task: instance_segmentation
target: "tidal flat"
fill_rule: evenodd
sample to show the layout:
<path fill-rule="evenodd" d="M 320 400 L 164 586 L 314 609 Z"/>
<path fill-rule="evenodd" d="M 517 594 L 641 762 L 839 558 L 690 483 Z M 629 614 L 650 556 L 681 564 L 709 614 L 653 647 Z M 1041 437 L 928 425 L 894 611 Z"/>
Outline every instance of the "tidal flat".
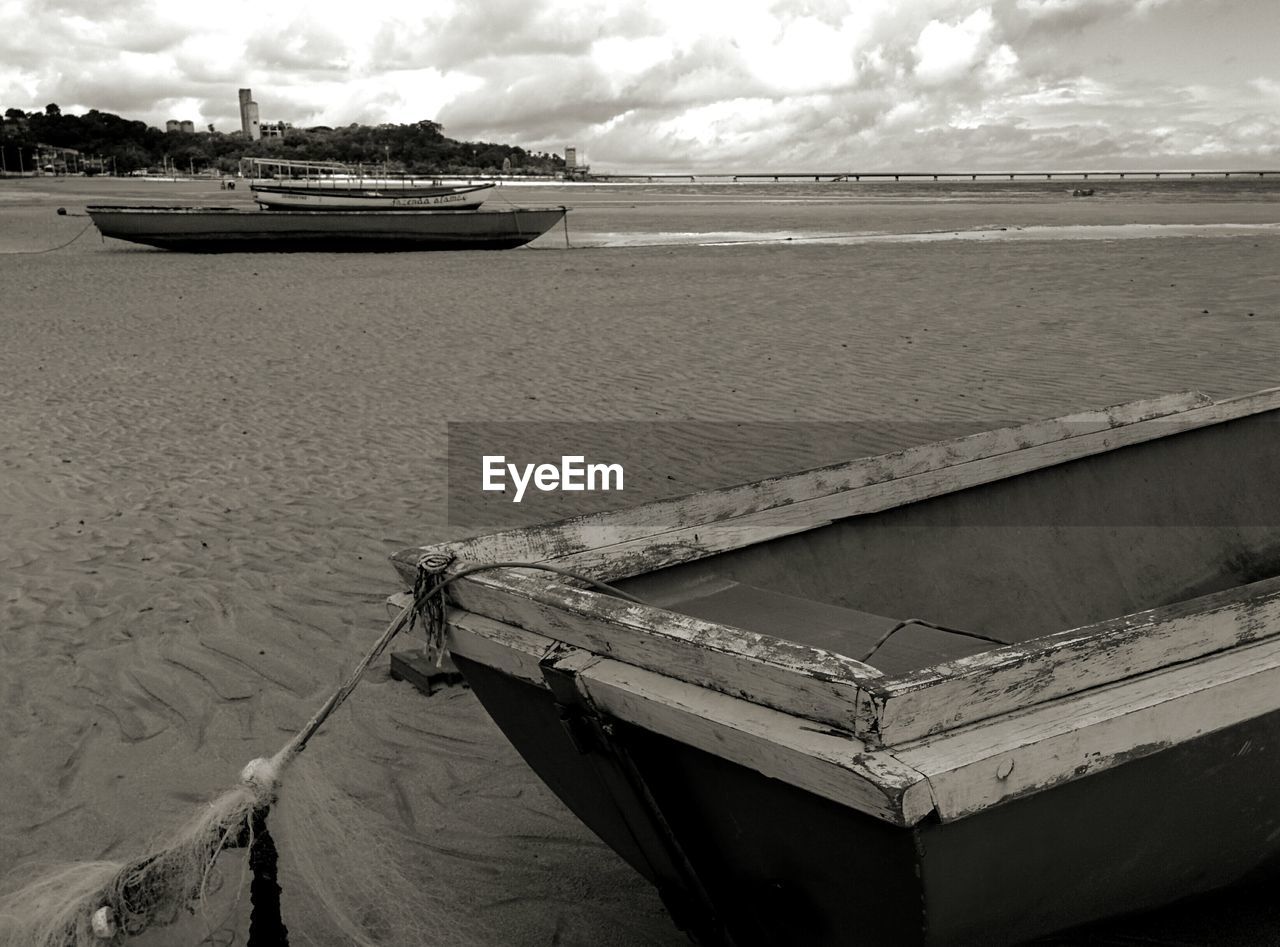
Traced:
<path fill-rule="evenodd" d="M 129 858 L 299 728 L 389 620 L 383 600 L 400 587 L 386 558 L 399 549 L 463 535 L 445 506 L 448 421 L 686 422 L 860 422 L 876 431 L 874 449 L 889 449 L 912 423 L 960 432 L 1193 388 L 1218 398 L 1280 385 L 1280 184 L 1253 181 L 1097 182 L 1094 197 L 1072 198 L 1068 181 L 981 185 L 731 184 L 502 185 L 485 206 L 568 204 L 568 222 L 521 251 L 452 253 L 187 255 L 101 240 L 82 213 L 86 203 L 253 204 L 243 185 L 228 192 L 213 182 L 49 178 L 0 181 L 0 754 L 0 861 L 19 882 L 48 862 Z M 358 801 L 415 884 L 435 894 L 423 936 L 444 943 L 682 945 L 651 887 L 574 819 L 537 779 L 463 688 L 426 697 L 389 677 L 384 658 L 308 749 L 331 782 Z M 1201 944 L 1257 943 L 1280 928 L 1248 899 L 1225 895 L 1054 943 L 1089 943 L 1128 932 Z M 285 923 L 324 944 L 327 928 L 290 879 L 285 839 Z M 778 473 L 766 452 L 724 466 L 724 484 Z M 207 927 L 242 933 L 248 901 L 209 912 Z M 240 884 L 240 869 L 226 857 L 222 900 Z"/>

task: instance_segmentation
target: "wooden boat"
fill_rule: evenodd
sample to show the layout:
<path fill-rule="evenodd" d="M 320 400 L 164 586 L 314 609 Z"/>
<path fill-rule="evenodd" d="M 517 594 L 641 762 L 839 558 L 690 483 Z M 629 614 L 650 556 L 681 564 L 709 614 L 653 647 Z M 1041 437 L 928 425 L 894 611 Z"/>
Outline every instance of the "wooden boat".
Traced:
<path fill-rule="evenodd" d="M 354 182 L 317 181 L 312 183 L 264 184 L 256 183 L 249 185 L 255 200 L 266 209 L 286 208 L 303 210 L 412 208 L 461 210 L 478 208 L 484 202 L 493 183 L 464 186 L 407 184 L 382 186 L 362 186 Z"/>
<path fill-rule="evenodd" d="M 500 249 L 519 247 L 539 237 L 564 218 L 566 207 L 518 208 L 462 211 L 401 208 L 378 210 L 279 210 L 268 212 L 229 207 L 90 206 L 86 209 L 103 236 L 169 249 L 199 252 L 287 251 L 378 251 Z"/>
<path fill-rule="evenodd" d="M 1110 915 L 1152 907 L 1276 869 L 1280 837 L 1280 388 L 1218 402 L 1192 392 L 1035 422 L 680 499 L 397 553 L 393 563 L 406 582 L 434 563 L 534 562 L 576 571 L 643 600 L 641 605 L 558 574 L 509 567 L 473 573 L 448 586 L 447 649 L 489 713 L 542 779 L 595 832 L 658 888 L 674 920 L 703 945 L 1015 943 Z"/>

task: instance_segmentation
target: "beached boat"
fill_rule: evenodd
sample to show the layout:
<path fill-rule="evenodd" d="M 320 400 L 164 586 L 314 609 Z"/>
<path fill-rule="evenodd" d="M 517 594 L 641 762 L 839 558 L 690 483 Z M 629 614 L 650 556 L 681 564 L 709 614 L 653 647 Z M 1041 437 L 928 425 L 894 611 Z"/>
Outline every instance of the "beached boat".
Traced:
<path fill-rule="evenodd" d="M 481 702 L 540 777 L 590 827 L 658 888 L 674 920 L 704 945 L 1013 943 L 1118 913 L 1153 907 L 1276 868 L 1280 835 L 1280 388 L 1222 401 L 1186 393 L 992 431 L 737 487 L 397 554 L 393 562 L 404 580 L 482 562 L 542 562 L 610 583 L 644 605 L 559 574 L 510 567 L 472 573 L 451 583 L 444 641 Z"/>
<path fill-rule="evenodd" d="M 313 182 L 291 182 L 284 184 L 251 184 L 250 189 L 259 205 L 268 209 L 370 209 L 405 208 L 461 210 L 481 207 L 494 183 L 461 186 L 416 184 L 412 183 L 381 186 L 362 186 L 355 182 L 339 182 L 320 180 Z"/>
<path fill-rule="evenodd" d="M 103 236 L 167 249 L 200 252 L 283 251 L 377 251 L 505 249 L 523 246 L 545 233 L 565 217 L 566 207 L 512 208 L 501 210 L 426 210 L 410 208 L 261 211 L 227 207 L 91 206 L 86 209 Z"/>

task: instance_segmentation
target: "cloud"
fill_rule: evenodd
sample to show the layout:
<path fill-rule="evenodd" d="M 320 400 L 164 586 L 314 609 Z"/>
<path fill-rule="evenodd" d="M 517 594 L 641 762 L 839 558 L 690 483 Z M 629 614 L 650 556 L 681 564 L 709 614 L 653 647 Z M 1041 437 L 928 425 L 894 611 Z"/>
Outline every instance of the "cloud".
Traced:
<path fill-rule="evenodd" d="M 1078 29 L 1090 23 L 1115 16 L 1132 17 L 1142 17 L 1167 4 L 1181 2 L 1181 0 L 1016 0 L 1016 8 L 1041 25 L 1062 29 Z"/>
<path fill-rule="evenodd" d="M 391 0 L 285 2 L 223 0 L 212 17 L 205 8 L 141 0 L 102 4 L 96 0 L 0 0 L 0 106 L 32 109 L 56 101 L 66 110 L 104 109 L 158 124 L 171 117 L 238 128 L 236 89 L 252 87 L 264 119 L 316 124 L 439 121 L 453 138 L 514 143 L 534 151 L 559 151 L 571 144 L 598 169 L 722 170 L 774 168 L 1021 165 L 1143 160 L 1181 150 L 1184 159 L 1265 155 L 1268 130 L 1280 95 L 1280 71 L 1265 58 L 1244 56 L 1254 35 L 1206 37 L 1186 0 L 486 0 L 437 0 L 416 10 Z M 1206 62 L 1241 58 L 1228 79 L 1202 70 L 1191 83 L 1177 57 L 1190 47 Z M 1132 53 L 1124 38 L 1139 18 L 1144 33 Z"/>
<path fill-rule="evenodd" d="M 343 38 L 329 27 L 294 19 L 283 30 L 253 34 L 244 45 L 244 63 L 251 68 L 277 70 L 308 77 L 331 73 L 344 73 L 351 67 L 352 52 Z"/>
<path fill-rule="evenodd" d="M 990 47 L 994 20 L 988 7 L 976 10 L 963 20 L 950 24 L 932 19 L 920 33 L 913 49 L 917 62 L 914 75 L 926 85 L 938 85 L 956 80 L 975 67 L 985 56 Z"/>
<path fill-rule="evenodd" d="M 1249 87 L 1262 96 L 1275 102 L 1280 103 L 1280 79 L 1265 77 L 1255 77 L 1248 82 Z"/>

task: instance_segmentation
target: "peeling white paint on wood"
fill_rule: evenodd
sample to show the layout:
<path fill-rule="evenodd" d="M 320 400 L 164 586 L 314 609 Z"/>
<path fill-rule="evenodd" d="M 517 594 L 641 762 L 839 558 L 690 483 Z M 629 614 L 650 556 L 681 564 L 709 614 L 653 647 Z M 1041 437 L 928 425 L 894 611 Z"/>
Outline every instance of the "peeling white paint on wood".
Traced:
<path fill-rule="evenodd" d="M 852 733 L 815 725 L 813 721 L 577 649 L 564 649 L 555 665 L 578 675 L 579 688 L 599 710 L 613 717 L 685 743 L 894 824 L 914 825 L 934 811 L 945 821 L 958 819 L 1014 798 L 1093 773 L 1280 708 L 1280 641 L 1268 640 L 1186 664 L 1071 695 L 897 747 L 877 748 L 857 739 Z M 450 615 L 450 646 L 457 654 L 545 687 L 539 661 L 556 651 L 557 641 L 456 609 Z"/>
<path fill-rule="evenodd" d="M 699 494 L 527 528 L 504 531 L 453 543 L 447 546 L 458 558 L 472 562 L 560 560 L 590 552 L 653 538 L 662 533 L 721 524 L 728 520 L 885 482 L 916 476 L 1107 431 L 1117 431 L 1164 417 L 1179 416 L 1189 427 L 1213 422 L 1212 418 L 1195 415 L 1193 409 L 1210 408 L 1240 416 L 1260 410 L 1241 399 L 1215 403 L 1199 392 L 1185 392 L 913 447 L 900 451 Z M 398 568 L 409 581 L 418 557 L 437 547 L 420 547 L 403 551 L 393 558 Z M 1071 456 L 1083 456 L 1120 445 L 1095 441 Z M 1141 432 L 1151 439 L 1171 432 L 1147 426 Z M 1280 388 L 1247 397 L 1271 396 L 1270 401 L 1280 403 Z M 802 522 L 814 522 L 810 513 Z"/>
<path fill-rule="evenodd" d="M 1193 659 L 1280 633 L 1280 577 L 1171 605 L 989 651 L 870 686 L 875 700 L 866 705 L 866 714 L 858 721 L 857 732 L 864 737 L 875 735 L 886 744 L 898 744 L 1164 666 Z"/>
<path fill-rule="evenodd" d="M 580 685 L 599 709 L 617 718 L 729 760 L 893 824 L 913 825 L 932 811 L 934 805 L 923 777 L 885 753 L 872 751 L 849 733 L 816 726 L 812 722 L 605 658 L 581 673 Z"/>
<path fill-rule="evenodd" d="M 510 571 L 497 571 L 466 578 L 453 586 L 453 601 L 465 610 L 643 668 L 850 730 L 854 727 L 862 697 L 861 684 L 880 677 L 880 672 L 851 658 L 764 635 L 602 595 Z"/>
<path fill-rule="evenodd" d="M 1268 640 L 1201 660 L 1074 694 L 891 750 L 895 758 L 929 778 L 940 817 L 949 822 L 1016 797 L 1040 791 L 1280 709 L 1280 641 Z"/>
<path fill-rule="evenodd" d="M 910 825 L 935 809 L 947 821 L 1280 709 L 1280 578 L 1067 631 L 893 678 L 848 656 L 812 648 L 776 637 L 705 621 L 581 588 L 563 577 L 506 569 L 467 576 L 451 586 L 450 643 L 457 653 L 533 683 L 543 684 L 540 664 L 560 642 L 584 652 L 562 658 L 597 708 L 896 823 Z M 636 575 L 801 531 L 838 519 L 890 508 L 1228 420 L 1280 409 L 1280 388 L 1219 402 L 1188 393 L 913 448 L 888 455 L 634 509 L 435 547 L 467 561 L 549 561 L 605 580 Z M 398 553 L 395 567 L 410 581 L 422 548 Z"/>
<path fill-rule="evenodd" d="M 834 729 L 650 671 L 575 649 L 566 649 L 553 661 L 557 669 L 574 672 L 582 694 L 602 713 L 693 746 L 897 825 L 912 825 L 932 811 L 934 805 L 923 777 L 886 753 L 870 750 L 849 732 Z M 454 608 L 448 616 L 450 652 L 546 688 L 540 662 L 558 648 L 555 640 Z"/>

